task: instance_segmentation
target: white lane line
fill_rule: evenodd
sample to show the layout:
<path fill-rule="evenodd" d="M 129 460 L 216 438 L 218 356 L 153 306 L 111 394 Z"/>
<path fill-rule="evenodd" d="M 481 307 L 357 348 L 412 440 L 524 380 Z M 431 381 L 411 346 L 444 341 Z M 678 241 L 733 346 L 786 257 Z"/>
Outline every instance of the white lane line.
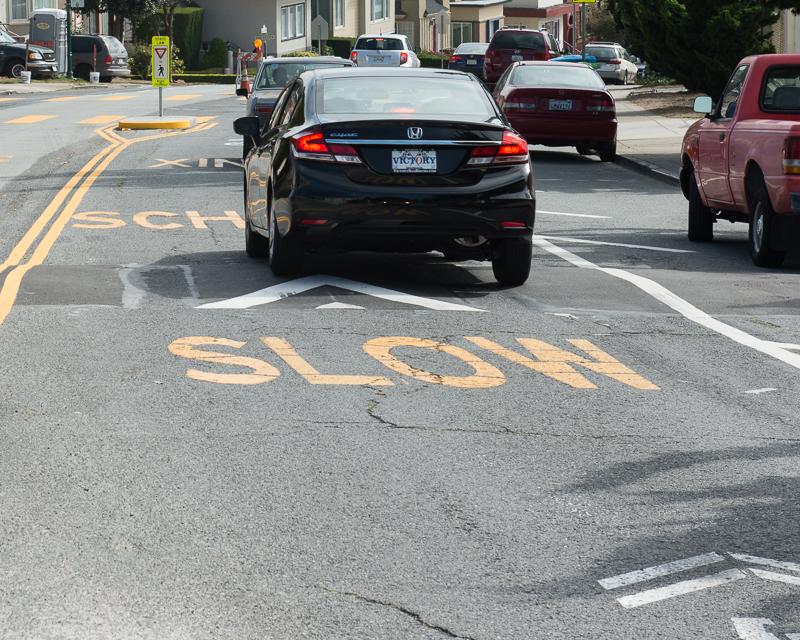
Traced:
<path fill-rule="evenodd" d="M 550 215 L 572 217 L 588 218 L 597 219 L 611 219 L 611 216 L 598 215 L 586 214 L 572 213 L 551 211 L 547 210 L 537 210 L 536 213 Z"/>
<path fill-rule="evenodd" d="M 673 253 L 696 253 L 692 250 L 688 250 L 632 244 L 591 240 L 561 236 L 538 235 L 538 237 L 550 240 L 561 241 L 569 243 L 600 245 L 639 249 L 654 251 Z"/>
<path fill-rule="evenodd" d="M 749 334 L 737 328 L 717 320 L 656 282 L 652 280 L 621 269 L 602 267 L 579 256 L 542 238 L 534 236 L 533 241 L 535 245 L 561 258 L 577 267 L 596 270 L 616 278 L 627 281 L 662 303 L 676 311 L 687 319 L 738 343 L 770 356 L 800 370 L 800 355 Z"/>
<path fill-rule="evenodd" d="M 737 560 L 750 564 L 754 564 L 796 572 L 800 572 L 800 564 L 794 562 L 782 561 L 766 558 L 744 554 L 730 553 L 728 555 Z"/>
<path fill-rule="evenodd" d="M 749 570 L 755 575 L 760 578 L 771 581 L 800 586 L 800 576 L 795 576 L 758 569 L 750 568 Z"/>
<path fill-rule="evenodd" d="M 745 393 L 750 394 L 756 395 L 765 393 L 775 391 L 778 389 L 776 388 L 761 388 L 757 389 L 754 389 L 745 391 Z"/>
<path fill-rule="evenodd" d="M 732 622 L 740 640 L 779 640 L 776 636 L 766 631 L 764 627 L 773 625 L 772 620 L 764 618 L 731 618 Z"/>
<path fill-rule="evenodd" d="M 788 640 L 800 640 L 800 633 L 787 633 L 786 636 Z"/>
<path fill-rule="evenodd" d="M 701 590 L 721 586 L 734 581 L 747 578 L 747 574 L 737 569 L 731 569 L 715 574 L 676 583 L 664 587 L 643 591 L 630 596 L 626 596 L 616 599 L 625 608 L 633 608 Z"/>
<path fill-rule="evenodd" d="M 646 581 L 703 566 L 723 561 L 725 557 L 713 552 L 670 562 L 623 574 L 599 580 L 599 584 L 608 590 Z"/>
<path fill-rule="evenodd" d="M 800 344 L 772 342 L 768 342 L 768 344 L 789 350 L 800 350 Z"/>

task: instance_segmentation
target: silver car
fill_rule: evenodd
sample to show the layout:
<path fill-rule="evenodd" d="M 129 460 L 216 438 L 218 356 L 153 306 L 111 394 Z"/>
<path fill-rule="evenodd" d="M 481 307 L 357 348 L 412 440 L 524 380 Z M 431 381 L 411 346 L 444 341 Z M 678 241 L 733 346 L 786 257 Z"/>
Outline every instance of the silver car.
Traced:
<path fill-rule="evenodd" d="M 367 34 L 359 37 L 351 53 L 350 59 L 359 67 L 372 66 L 417 68 L 421 66 L 421 62 L 410 46 L 406 36 L 397 34 L 383 35 L 373 35 Z"/>
<path fill-rule="evenodd" d="M 333 56 L 318 56 L 316 57 L 299 57 L 267 58 L 260 63 L 251 91 L 247 98 L 246 115 L 251 116 L 258 116 L 260 126 L 263 127 L 266 121 L 270 118 L 278 98 L 285 87 L 289 85 L 302 73 L 308 70 L 333 67 L 352 67 L 353 63 L 348 60 Z M 243 158 L 250 151 L 253 139 L 244 135 Z"/>
<path fill-rule="evenodd" d="M 640 68 L 631 60 L 630 54 L 620 45 L 616 43 L 602 43 L 594 42 L 586 45 L 584 52 L 586 56 L 595 56 L 598 65 L 595 69 L 607 84 L 613 82 L 623 84 L 635 83 Z"/>

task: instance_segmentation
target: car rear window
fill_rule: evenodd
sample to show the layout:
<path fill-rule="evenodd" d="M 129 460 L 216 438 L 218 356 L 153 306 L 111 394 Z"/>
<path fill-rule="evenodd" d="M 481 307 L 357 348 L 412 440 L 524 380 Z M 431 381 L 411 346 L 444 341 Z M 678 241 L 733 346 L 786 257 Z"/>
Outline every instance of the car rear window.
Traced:
<path fill-rule="evenodd" d="M 456 54 L 477 54 L 481 55 L 484 54 L 489 45 L 486 43 L 463 43 L 453 52 Z"/>
<path fill-rule="evenodd" d="M 526 49 L 539 51 L 546 50 L 543 34 L 535 32 L 525 32 L 499 31 L 494 34 L 491 44 L 492 48 Z"/>
<path fill-rule="evenodd" d="M 593 69 L 567 66 L 556 66 L 563 63 L 553 63 L 553 65 L 523 65 L 515 68 L 510 79 L 511 84 L 519 86 L 545 87 L 605 89 L 605 83 Z"/>
<path fill-rule="evenodd" d="M 469 116 L 473 118 L 489 119 L 496 116 L 496 112 L 487 93 L 476 83 L 460 77 L 428 77 L 410 76 L 406 77 L 355 76 L 347 78 L 329 78 L 322 81 L 322 90 L 318 92 L 317 111 L 326 114 L 383 114 L 436 115 Z"/>
<path fill-rule="evenodd" d="M 585 49 L 585 55 L 590 56 L 594 56 L 598 61 L 614 59 L 618 57 L 617 50 L 613 47 L 597 47 L 587 46 Z"/>
<path fill-rule="evenodd" d="M 112 36 L 101 36 L 101 38 L 110 52 L 117 54 L 128 54 L 123 44 L 116 38 Z"/>
<path fill-rule="evenodd" d="M 276 63 L 264 64 L 255 85 L 255 89 L 276 89 L 286 87 L 292 82 L 302 73 L 309 70 L 324 68 L 342 67 L 350 65 L 331 62 L 327 63 L 318 62 L 316 63 Z"/>
<path fill-rule="evenodd" d="M 768 69 L 765 75 L 764 84 L 761 97 L 761 107 L 763 111 L 777 112 L 800 113 L 800 66 L 788 66 L 786 67 L 775 67 Z"/>
<path fill-rule="evenodd" d="M 359 38 L 354 48 L 357 50 L 396 51 L 404 50 L 404 45 L 402 40 L 395 38 Z"/>

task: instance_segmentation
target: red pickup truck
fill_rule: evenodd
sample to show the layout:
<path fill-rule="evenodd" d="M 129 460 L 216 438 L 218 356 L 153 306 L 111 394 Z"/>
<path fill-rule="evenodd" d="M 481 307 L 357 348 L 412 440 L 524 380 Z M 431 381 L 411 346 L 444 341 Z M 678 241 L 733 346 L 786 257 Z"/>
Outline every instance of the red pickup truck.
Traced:
<path fill-rule="evenodd" d="M 688 238 L 696 242 L 710 242 L 713 237 L 713 225 L 718 219 L 749 223 L 749 244 L 753 262 L 758 266 L 777 267 L 781 265 L 788 250 L 800 246 L 800 54 L 767 54 L 744 58 L 734 71 L 719 101 L 713 106 L 709 97 L 697 98 L 694 110 L 708 114 L 686 131 L 682 147 L 681 188 L 689 203 Z"/>

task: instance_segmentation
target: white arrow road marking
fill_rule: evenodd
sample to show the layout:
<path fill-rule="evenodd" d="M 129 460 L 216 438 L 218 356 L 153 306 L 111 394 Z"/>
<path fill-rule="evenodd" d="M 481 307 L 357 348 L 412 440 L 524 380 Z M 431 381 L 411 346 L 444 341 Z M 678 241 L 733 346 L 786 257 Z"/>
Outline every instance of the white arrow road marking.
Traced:
<path fill-rule="evenodd" d="M 719 321 L 653 280 L 621 269 L 602 267 L 579 256 L 540 237 L 533 236 L 533 244 L 552 254 L 558 256 L 577 267 L 599 271 L 616 278 L 629 282 L 658 301 L 671 308 L 689 320 L 745 346 L 770 356 L 800 370 L 800 355 L 756 337 L 728 324 Z"/>
<path fill-rule="evenodd" d="M 315 308 L 319 310 L 322 309 L 338 309 L 362 310 L 366 309 L 362 306 L 349 304 L 338 302 L 331 302 L 331 303 L 320 305 Z"/>
<path fill-rule="evenodd" d="M 542 210 L 537 210 L 536 213 L 539 214 L 572 217 L 588 218 L 599 219 L 611 219 L 611 216 L 597 215 L 587 214 L 571 213 L 561 212 Z"/>
<path fill-rule="evenodd" d="M 657 578 L 723 561 L 725 557 L 713 552 L 650 567 L 604 579 L 598 581 L 600 585 L 609 590 Z"/>
<path fill-rule="evenodd" d="M 244 309 L 267 304 L 323 286 L 332 286 L 389 301 L 412 305 L 439 311 L 460 311 L 485 312 L 485 310 L 463 305 L 441 301 L 396 291 L 339 277 L 318 275 L 304 277 L 275 285 L 247 294 L 226 300 L 200 305 L 199 309 Z"/>
<path fill-rule="evenodd" d="M 793 576 L 774 572 L 760 569 L 751 568 L 750 571 L 755 575 L 763 579 L 793 585 L 800 586 L 800 576 Z"/>
<path fill-rule="evenodd" d="M 772 620 L 764 618 L 732 618 L 733 625 L 738 635 L 741 640 L 779 640 L 777 636 L 770 634 L 764 627 L 773 625 Z"/>
<path fill-rule="evenodd" d="M 786 561 L 782 561 L 744 554 L 732 553 L 727 554 L 737 560 L 747 563 L 760 565 L 796 572 L 800 572 L 800 564 Z"/>
<path fill-rule="evenodd" d="M 673 253 L 694 253 L 694 250 L 686 250 L 670 248 L 631 244 L 611 242 L 583 239 L 571 237 L 558 236 L 538 235 L 537 237 L 549 240 L 560 241 L 571 243 L 582 244 L 601 245 L 655 251 Z"/>
<path fill-rule="evenodd" d="M 695 579 L 683 581 L 659 588 L 643 591 L 633 595 L 617 598 L 618 602 L 625 608 L 633 608 L 685 594 L 691 593 L 710 588 L 721 586 L 731 582 L 746 578 L 748 574 L 738 569 L 732 569 Z"/>

